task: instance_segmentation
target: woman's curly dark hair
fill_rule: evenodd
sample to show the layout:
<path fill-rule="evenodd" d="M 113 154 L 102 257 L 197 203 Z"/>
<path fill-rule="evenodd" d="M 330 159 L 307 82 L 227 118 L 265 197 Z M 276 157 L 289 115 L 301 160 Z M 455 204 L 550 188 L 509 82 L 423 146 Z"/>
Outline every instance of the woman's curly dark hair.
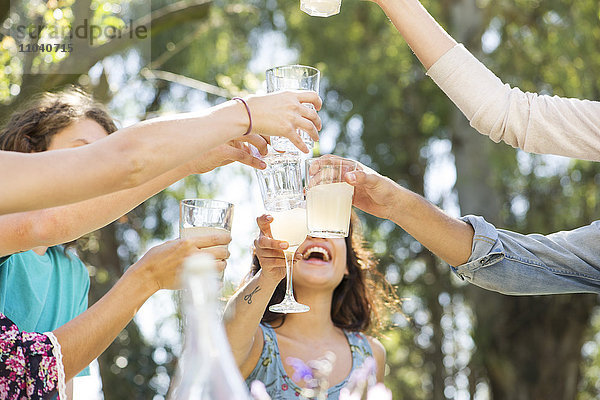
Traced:
<path fill-rule="evenodd" d="M 347 253 L 347 263 L 348 273 L 334 290 L 331 311 L 331 317 L 336 327 L 350 331 L 377 333 L 386 327 L 388 318 L 398 306 L 399 300 L 393 287 L 377 269 L 377 263 L 371 250 L 367 249 L 360 227 L 360 223 L 357 216 L 353 213 L 351 219 L 349 236 L 345 238 Z M 286 281 L 282 280 L 275 290 L 263 315 L 261 322 L 271 324 L 280 320 L 279 327 L 285 322 L 285 314 L 269 312 L 269 306 L 279 303 L 284 299 Z M 254 255 L 251 269 L 248 279 L 254 276 L 261 267 L 257 256 Z"/>

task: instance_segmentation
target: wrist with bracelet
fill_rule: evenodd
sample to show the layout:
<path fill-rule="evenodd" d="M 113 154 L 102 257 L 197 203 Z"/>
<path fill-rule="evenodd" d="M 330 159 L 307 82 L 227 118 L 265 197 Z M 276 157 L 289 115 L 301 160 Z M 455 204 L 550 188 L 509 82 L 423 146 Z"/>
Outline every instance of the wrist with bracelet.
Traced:
<path fill-rule="evenodd" d="M 250 134 L 252 130 L 252 119 L 250 109 L 247 103 L 243 98 L 239 97 L 233 97 L 232 100 L 238 101 L 242 103 L 244 106 L 247 112 L 249 121 L 249 125 L 247 130 L 244 134 L 244 136 Z"/>

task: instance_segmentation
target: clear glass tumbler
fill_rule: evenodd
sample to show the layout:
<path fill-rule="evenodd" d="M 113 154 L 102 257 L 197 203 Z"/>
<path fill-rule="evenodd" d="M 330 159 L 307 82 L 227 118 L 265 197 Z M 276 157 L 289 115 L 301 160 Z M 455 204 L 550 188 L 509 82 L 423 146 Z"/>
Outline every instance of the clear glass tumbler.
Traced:
<path fill-rule="evenodd" d="M 271 68 L 266 71 L 266 84 L 268 93 L 286 90 L 309 90 L 318 92 L 320 79 L 320 71 L 314 67 L 299 65 L 287 65 Z M 271 144 L 274 149 L 281 152 L 299 152 L 299 150 L 294 146 L 290 140 L 284 137 L 275 136 L 271 138 Z M 299 130 L 302 139 L 309 149 L 312 150 L 314 144 L 307 132 Z M 306 106 L 314 109 L 313 104 L 304 104 Z"/>
<path fill-rule="evenodd" d="M 339 238 L 348 236 L 354 187 L 344 181 L 345 173 L 356 170 L 356 161 L 329 157 L 321 157 L 306 160 L 306 177 L 307 223 L 310 236 L 325 238 Z"/>

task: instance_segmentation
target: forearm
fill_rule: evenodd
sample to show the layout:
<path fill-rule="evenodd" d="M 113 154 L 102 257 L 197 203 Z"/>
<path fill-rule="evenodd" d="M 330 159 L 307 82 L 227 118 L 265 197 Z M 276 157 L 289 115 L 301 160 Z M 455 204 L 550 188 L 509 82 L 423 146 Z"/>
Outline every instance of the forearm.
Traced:
<path fill-rule="evenodd" d="M 256 333 L 265 310 L 278 284 L 270 281 L 263 276 L 260 270 L 247 284 L 230 299 L 226 306 L 224 322 L 225 327 L 233 354 L 239 367 L 246 361 L 252 347 Z"/>
<path fill-rule="evenodd" d="M 0 256 L 7 255 L 29 250 L 39 246 L 44 246 L 48 247 L 72 241 L 88 233 L 101 228 L 117 219 L 131 210 L 147 199 L 188 174 L 188 169 L 182 166 L 159 176 L 135 188 L 125 190 L 70 205 L 41 210 L 18 213 L 0 216 Z"/>
<path fill-rule="evenodd" d="M 152 289 L 143 284 L 146 280 L 136 275 L 137 271 L 129 270 L 115 285 L 109 292 L 85 312 L 66 324 L 53 331 L 61 346 L 66 380 L 71 379 L 102 353 L 131 320 L 141 306 L 153 293 Z"/>
<path fill-rule="evenodd" d="M 0 178 L 4 190 L 0 191 L 0 214 L 47 208 L 81 201 L 125 189 L 132 188 L 192 160 L 200 154 L 244 134 L 248 126 L 248 116 L 243 106 L 234 101 L 225 103 L 201 113 L 191 113 L 170 118 L 160 118 L 142 122 L 116 132 L 104 139 L 76 149 L 68 149 L 32 154 L 9 152 L 0 152 Z"/>
<path fill-rule="evenodd" d="M 452 266 L 461 265 L 468 261 L 471 253 L 474 231 L 470 224 L 450 216 L 422 197 L 398 185 L 393 199 L 390 203 L 395 205 L 390 215 L 390 219 L 432 252 Z"/>
<path fill-rule="evenodd" d="M 143 149 L 140 153 L 140 159 L 138 163 L 142 166 L 136 179 L 138 183 L 142 183 L 155 176 L 151 171 L 157 169 L 164 172 L 195 159 L 201 154 L 229 141 L 242 136 L 248 128 L 249 119 L 245 107 L 236 101 L 230 101 L 204 111 L 157 118 L 141 122 L 116 133 L 110 136 L 118 134 L 127 135 L 127 140 L 133 140 L 136 146 Z"/>
<path fill-rule="evenodd" d="M 404 38 L 426 69 L 432 65 L 444 54 L 449 50 L 456 45 L 456 42 L 435 20 L 421 4 L 418 0 L 377 0 L 377 2 Z"/>
<path fill-rule="evenodd" d="M 129 160 L 131 155 L 124 147 L 120 149 L 112 145 L 102 147 L 102 152 L 96 152 L 90 145 L 77 148 L 38 153 L 21 153 L 0 151 L 0 180 L 4 189 L 0 193 L 0 214 L 5 214 L 57 206 L 77 202 L 134 186 L 128 177 L 132 175 L 137 167 Z"/>

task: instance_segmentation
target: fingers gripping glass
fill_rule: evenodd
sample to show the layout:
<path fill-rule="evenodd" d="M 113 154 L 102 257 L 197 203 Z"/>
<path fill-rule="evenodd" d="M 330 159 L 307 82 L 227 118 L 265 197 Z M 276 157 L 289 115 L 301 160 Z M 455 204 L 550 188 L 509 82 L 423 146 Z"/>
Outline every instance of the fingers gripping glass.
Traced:
<path fill-rule="evenodd" d="M 266 78 L 267 92 L 269 93 L 287 90 L 309 90 L 319 92 L 320 71 L 313 67 L 298 65 L 289 65 L 271 68 L 266 71 Z M 294 146 L 290 140 L 284 137 L 275 136 L 271 138 L 271 145 L 275 150 L 283 152 L 298 152 L 298 149 Z M 313 149 L 314 143 L 307 132 L 298 129 L 298 132 L 309 150 Z M 305 106 L 314 109 L 312 104 L 306 103 Z"/>
<path fill-rule="evenodd" d="M 263 159 L 268 167 L 264 170 L 256 170 L 265 209 L 273 218 L 271 225 L 271 232 L 274 239 L 288 242 L 289 246 L 284 252 L 286 267 L 286 290 L 284 299 L 281 303 L 270 306 L 269 311 L 283 313 L 296 313 L 309 311 L 310 307 L 296 302 L 294 297 L 292 279 L 294 255 L 298 247 L 305 239 L 308 231 L 306 224 L 306 207 L 303 193 L 301 159 L 298 153 L 281 153 L 271 152 Z"/>

